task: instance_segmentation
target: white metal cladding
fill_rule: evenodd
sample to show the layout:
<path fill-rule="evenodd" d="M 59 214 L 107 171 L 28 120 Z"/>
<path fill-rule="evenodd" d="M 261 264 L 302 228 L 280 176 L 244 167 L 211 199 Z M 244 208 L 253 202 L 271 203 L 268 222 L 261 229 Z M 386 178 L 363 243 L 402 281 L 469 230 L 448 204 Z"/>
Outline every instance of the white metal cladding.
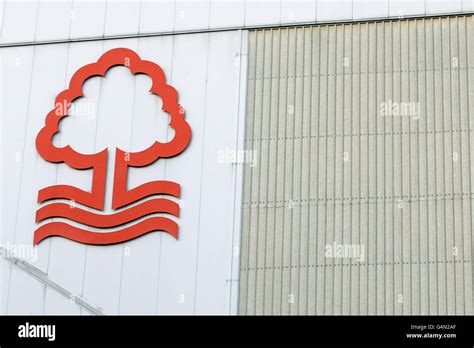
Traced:
<path fill-rule="evenodd" d="M 257 165 L 245 167 L 239 312 L 247 314 L 473 314 L 474 134 L 474 16 L 375 22 L 254 31 L 250 32 L 246 149 L 257 153 Z M 330 258 L 325 256 L 326 245 L 334 243 L 365 246 L 365 259 L 361 262 L 353 258 Z M 415 113 L 397 113 L 394 105 L 404 106 L 400 103 L 413 103 Z M 390 114 L 381 112 L 389 104 Z"/>
<path fill-rule="evenodd" d="M 152 180 L 169 179 L 180 183 L 182 187 L 179 241 L 161 232 L 153 232 L 126 243 L 109 246 L 88 246 L 57 237 L 43 241 L 38 248 L 38 260 L 21 268 L 2 257 L 2 314 L 89 314 L 90 310 L 80 305 L 85 301 L 88 305 L 106 314 L 224 314 L 235 312 L 238 270 L 238 258 L 233 251 L 240 241 L 240 199 L 241 177 L 239 167 L 229 161 L 220 161 L 219 152 L 243 146 L 240 88 L 245 85 L 247 33 L 238 31 L 224 33 L 196 34 L 161 37 L 5 48 L 0 49 L 2 98 L 2 245 L 32 246 L 38 190 L 55 183 L 70 184 L 89 190 L 91 183 L 90 171 L 75 171 L 63 164 L 57 165 L 44 161 L 35 150 L 35 138 L 58 93 L 66 88 L 72 75 L 78 68 L 96 61 L 106 49 L 125 47 L 135 50 L 143 59 L 155 62 L 163 68 L 169 84 L 176 88 L 193 133 L 189 147 L 177 157 L 158 161 L 151 166 L 133 169 L 129 176 L 133 186 Z M 143 76 L 133 77 L 125 67 L 114 67 L 103 78 L 95 77 L 85 83 L 85 99 L 94 106 L 92 116 L 73 115 L 61 122 L 61 132 L 58 141 L 62 146 L 72 143 L 79 149 L 90 152 L 119 143 L 127 148 L 146 148 L 151 141 L 171 139 L 172 133 L 167 130 L 168 117 L 161 110 L 161 102 L 149 94 L 150 80 Z M 72 301 L 64 295 L 79 296 L 80 301 Z M 27 271 L 32 264 L 37 270 Z"/>
<path fill-rule="evenodd" d="M 277 25 L 363 19 L 464 12 L 474 11 L 474 0 L 142 0 L 138 1 L 126 0 L 0 0 L 0 40 L 0 44 L 75 39 L 158 33 L 170 33 L 194 30 L 198 31 L 225 28 L 248 28 L 256 26 Z"/>

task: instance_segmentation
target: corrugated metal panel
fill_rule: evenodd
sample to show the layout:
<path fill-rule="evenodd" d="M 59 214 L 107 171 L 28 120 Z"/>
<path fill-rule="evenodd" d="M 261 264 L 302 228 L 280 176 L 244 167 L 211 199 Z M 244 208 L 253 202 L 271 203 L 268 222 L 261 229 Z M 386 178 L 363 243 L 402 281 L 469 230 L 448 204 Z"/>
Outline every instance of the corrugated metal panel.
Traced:
<path fill-rule="evenodd" d="M 244 177 L 243 225 L 239 311 L 245 314 L 473 314 L 473 255 L 474 105 L 474 37 L 474 16 L 394 21 L 252 31 L 250 35 L 246 149 L 257 154 L 257 166 L 246 166 Z M 361 261 L 354 257 L 330 257 L 326 253 L 340 245 L 356 248 L 365 254 Z"/>

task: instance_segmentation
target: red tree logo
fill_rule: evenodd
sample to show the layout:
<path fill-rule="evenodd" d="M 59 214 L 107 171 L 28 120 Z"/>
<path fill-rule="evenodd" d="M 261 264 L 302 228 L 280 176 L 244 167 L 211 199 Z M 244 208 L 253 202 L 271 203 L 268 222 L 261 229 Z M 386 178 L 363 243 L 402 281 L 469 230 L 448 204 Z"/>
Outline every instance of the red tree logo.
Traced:
<path fill-rule="evenodd" d="M 167 85 L 163 70 L 155 63 L 141 59 L 134 51 L 124 48 L 117 48 L 104 53 L 97 62 L 82 67 L 72 77 L 68 88 L 60 93 L 55 99 L 55 108 L 48 113 L 44 126 L 39 132 L 36 139 L 36 148 L 41 157 L 47 161 L 55 163 L 64 163 L 78 170 L 93 169 L 91 191 L 86 191 L 70 185 L 56 185 L 44 188 L 39 191 L 38 198 L 39 203 L 55 199 L 66 199 L 100 211 L 104 209 L 108 148 L 94 154 L 81 154 L 69 146 L 57 147 L 53 144 L 53 137 L 59 130 L 59 123 L 63 117 L 68 116 L 69 107 L 73 101 L 83 96 L 82 88 L 85 81 L 94 76 L 104 76 L 110 68 L 121 65 L 127 67 L 132 74 L 146 74 L 153 80 L 150 92 L 160 97 L 163 102 L 162 109 L 171 116 L 170 125 L 175 131 L 174 139 L 166 143 L 155 142 L 143 151 L 127 153 L 117 147 L 115 157 L 112 209 L 122 208 L 146 197 L 159 194 L 180 197 L 180 184 L 169 181 L 152 181 L 131 189 L 127 189 L 128 167 L 141 167 L 149 165 L 161 158 L 168 158 L 180 154 L 189 144 L 191 137 L 190 125 L 185 121 L 183 108 L 179 105 L 177 92 L 172 86 Z M 179 218 L 179 205 L 170 199 L 162 198 L 153 198 L 110 215 L 92 212 L 64 203 L 51 203 L 38 209 L 36 216 L 36 223 L 54 217 L 61 217 L 96 229 L 118 227 L 154 213 L 167 213 Z M 47 237 L 59 236 L 82 243 L 103 245 L 123 242 L 153 231 L 164 231 L 178 238 L 178 224 L 170 218 L 152 216 L 128 227 L 111 232 L 91 231 L 58 221 L 49 222 L 36 229 L 34 236 L 34 244 L 38 244 Z"/>

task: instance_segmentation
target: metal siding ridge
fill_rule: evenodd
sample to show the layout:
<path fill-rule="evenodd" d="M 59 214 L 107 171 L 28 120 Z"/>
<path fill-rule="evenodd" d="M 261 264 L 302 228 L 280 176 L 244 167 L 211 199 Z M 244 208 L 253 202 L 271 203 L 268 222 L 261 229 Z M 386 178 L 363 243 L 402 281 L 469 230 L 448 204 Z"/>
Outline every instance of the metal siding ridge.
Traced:
<path fill-rule="evenodd" d="M 9 262 L 36 279 L 46 286 L 44 287 L 53 289 L 80 306 L 88 311 L 92 314 L 99 315 L 104 315 L 101 310 L 86 302 L 82 297 L 73 295 L 73 294 L 49 278 L 47 274 L 29 263 L 13 256 L 9 256 L 7 249 L 0 245 L 0 250 L 4 259 L 8 260 Z"/>
<path fill-rule="evenodd" d="M 240 269 L 256 278 L 244 287 L 248 291 L 246 311 L 250 314 L 431 314 L 472 312 L 467 269 L 472 269 L 472 261 L 464 255 L 469 237 L 466 224 L 472 222 L 472 198 L 469 199 L 470 218 L 462 217 L 468 205 L 464 201 L 472 186 L 455 181 L 466 174 L 467 169 L 451 159 L 451 153 L 467 141 L 471 143 L 470 126 L 464 133 L 462 119 L 471 117 L 468 91 L 462 91 L 461 69 L 467 69 L 472 74 L 468 63 L 452 69 L 449 60 L 452 54 L 462 55 L 460 39 L 462 34 L 459 17 L 447 18 L 434 17 L 430 20 L 386 22 L 381 25 L 366 22 L 342 28 L 315 25 L 309 30 L 289 27 L 279 30 L 255 31 L 251 46 L 275 45 L 280 35 L 281 47 L 262 51 L 254 69 L 262 71 L 270 69 L 272 74 L 259 74 L 271 81 L 259 81 L 249 74 L 247 80 L 262 89 L 254 97 L 258 98 L 258 123 L 252 122 L 253 132 L 246 134 L 246 143 L 259 145 L 257 151 L 263 158 L 262 167 L 248 177 L 256 187 L 245 192 L 245 209 L 253 210 L 248 232 L 245 224 L 243 234 L 254 262 Z M 334 242 L 351 244 L 358 240 L 366 247 L 366 259 L 363 263 L 325 258 L 324 246 Z M 379 119 L 379 106 L 388 100 L 395 102 L 417 102 L 423 119 L 407 117 Z M 280 100 L 276 134 L 273 114 L 275 109 L 274 90 L 278 85 Z M 346 77 L 341 59 L 351 56 L 352 71 Z M 462 249 L 461 260 L 450 255 L 452 245 Z M 341 155 L 348 148 L 352 167 L 346 167 Z M 438 81 L 451 89 L 429 89 L 428 85 Z M 273 67 L 280 51 L 280 70 Z M 464 16 L 466 30 L 473 17 Z M 288 35 L 288 47 L 284 46 L 282 33 Z M 470 53 L 466 35 L 466 57 Z M 359 213 L 353 211 L 352 204 L 357 204 Z M 463 106 L 453 105 L 456 99 Z M 430 239 L 429 231 L 437 233 Z M 449 191 L 452 201 L 445 197 Z"/>
<path fill-rule="evenodd" d="M 351 19 L 324 21 L 314 21 L 291 23 L 268 25 L 255 25 L 230 27 L 207 29 L 197 29 L 183 30 L 149 33 L 126 34 L 122 35 L 98 36 L 81 38 L 58 40 L 31 41 L 8 43 L 1 43 L 0 48 L 5 47 L 27 46 L 36 45 L 42 45 L 90 41 L 107 40 L 114 40 L 132 38 L 151 37 L 194 34 L 220 32 L 240 30 L 260 30 L 284 28 L 303 27 L 310 26 L 339 25 L 361 23 L 368 23 L 388 21 L 395 21 L 428 18 L 447 18 L 459 16 L 467 16 L 474 15 L 474 11 L 467 11 L 465 12 L 459 12 L 419 15 L 411 15 L 391 17 L 381 17 L 357 19 L 353 20 Z"/>

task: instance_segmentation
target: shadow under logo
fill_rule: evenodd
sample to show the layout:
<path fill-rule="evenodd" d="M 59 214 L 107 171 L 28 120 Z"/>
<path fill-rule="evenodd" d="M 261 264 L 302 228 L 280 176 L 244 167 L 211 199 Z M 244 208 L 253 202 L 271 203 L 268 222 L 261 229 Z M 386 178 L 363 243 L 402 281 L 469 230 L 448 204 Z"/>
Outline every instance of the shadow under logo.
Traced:
<path fill-rule="evenodd" d="M 44 160 L 55 163 L 64 163 L 78 170 L 93 169 L 91 192 L 68 185 L 55 185 L 41 189 L 38 194 L 38 202 L 42 203 L 53 199 L 65 199 L 103 212 L 104 208 L 108 149 L 92 154 L 82 154 L 73 150 L 70 146 L 56 147 L 53 143 L 53 137 L 59 130 L 59 123 L 63 117 L 68 116 L 69 107 L 73 101 L 83 96 L 82 88 L 85 81 L 94 76 L 104 76 L 109 69 L 115 66 L 126 66 L 132 74 L 145 74 L 151 78 L 152 84 L 150 92 L 160 97 L 163 102 L 162 110 L 170 115 L 170 125 L 175 131 L 174 139 L 166 143 L 155 142 L 145 150 L 137 152 L 126 152 L 116 147 L 112 201 L 112 210 L 120 209 L 117 213 L 107 214 L 85 210 L 67 203 L 54 202 L 43 206 L 36 211 L 36 223 L 49 219 L 58 217 L 78 223 L 88 228 L 95 228 L 96 232 L 61 221 L 51 221 L 37 228 L 34 234 L 34 245 L 38 244 L 47 237 L 60 236 L 80 243 L 102 245 L 120 243 L 153 231 L 164 231 L 178 239 L 178 224 L 172 219 L 162 216 L 148 216 L 157 213 L 166 213 L 179 218 L 179 206 L 175 201 L 165 198 L 152 198 L 127 208 L 131 204 L 153 195 L 168 195 L 180 198 L 180 184 L 169 181 L 152 181 L 127 190 L 128 167 L 144 167 L 155 162 L 160 158 L 169 158 L 180 154 L 189 144 L 191 137 L 191 129 L 184 117 L 184 111 L 178 102 L 178 93 L 172 86 L 167 85 L 163 70 L 155 63 L 141 59 L 134 51 L 124 48 L 117 48 L 108 51 L 101 56 L 97 62 L 82 67 L 72 77 L 68 88 L 60 93 L 55 99 L 55 108 L 48 113 L 44 126 L 39 132 L 36 139 L 36 149 Z M 130 226 L 119 227 L 144 217 L 148 217 Z M 101 228 L 116 228 L 113 232 L 100 231 Z"/>

